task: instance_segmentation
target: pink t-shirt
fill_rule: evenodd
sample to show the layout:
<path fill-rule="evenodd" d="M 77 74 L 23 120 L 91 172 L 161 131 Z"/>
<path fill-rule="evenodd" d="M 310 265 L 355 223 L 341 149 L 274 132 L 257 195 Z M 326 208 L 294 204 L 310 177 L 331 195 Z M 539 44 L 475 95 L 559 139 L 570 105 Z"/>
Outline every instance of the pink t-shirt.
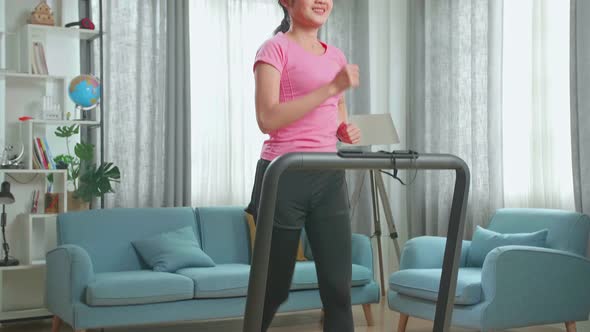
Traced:
<path fill-rule="evenodd" d="M 282 33 L 279 33 L 272 38 L 266 41 L 257 52 L 254 67 L 261 62 L 269 64 L 276 68 L 281 74 L 279 103 L 283 103 L 306 95 L 332 81 L 341 69 L 346 65 L 347 61 L 343 53 L 338 48 L 322 43 L 327 51 L 322 55 L 314 55 L 295 42 L 291 40 Z M 336 145 L 337 141 L 336 132 L 339 125 L 338 112 L 338 106 L 342 93 L 330 98 L 298 120 L 269 134 L 269 139 L 264 142 L 261 155 L 261 159 L 270 160 L 289 152 L 337 152 Z"/>

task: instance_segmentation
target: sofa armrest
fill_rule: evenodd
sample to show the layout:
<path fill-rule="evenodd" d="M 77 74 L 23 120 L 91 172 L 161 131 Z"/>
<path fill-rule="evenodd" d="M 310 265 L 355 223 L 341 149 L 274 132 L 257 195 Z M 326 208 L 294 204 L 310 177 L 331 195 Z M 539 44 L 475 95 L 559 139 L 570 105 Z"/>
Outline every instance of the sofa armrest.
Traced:
<path fill-rule="evenodd" d="M 68 323 L 72 323 L 73 317 L 73 304 L 83 302 L 86 287 L 94 278 L 94 272 L 91 259 L 85 249 L 75 245 L 62 245 L 48 252 L 46 258 L 47 271 L 46 278 L 46 307 L 53 313 L 59 316 Z"/>
<path fill-rule="evenodd" d="M 367 268 L 373 272 L 373 251 L 369 236 L 358 234 L 352 234 L 352 263 L 363 266 Z"/>
<path fill-rule="evenodd" d="M 504 246 L 492 250 L 486 257 L 482 271 L 482 285 L 485 301 L 490 303 L 481 317 L 488 327 L 500 328 L 516 326 L 545 324 L 569 321 L 586 320 L 590 311 L 590 282 L 590 260 L 568 252 L 544 248 L 524 246 Z"/>
<path fill-rule="evenodd" d="M 408 240 L 404 246 L 400 261 L 400 270 L 409 269 L 427 269 L 442 268 L 445 249 L 447 239 L 443 237 L 423 236 Z M 460 258 L 460 267 L 465 267 L 467 256 L 471 243 L 470 241 L 462 241 L 462 250 Z"/>

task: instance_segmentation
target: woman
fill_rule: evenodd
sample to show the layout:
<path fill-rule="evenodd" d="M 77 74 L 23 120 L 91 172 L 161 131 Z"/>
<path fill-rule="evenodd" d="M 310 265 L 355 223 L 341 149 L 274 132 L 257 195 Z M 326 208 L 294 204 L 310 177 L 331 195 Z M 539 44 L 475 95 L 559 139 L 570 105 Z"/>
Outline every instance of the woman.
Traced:
<path fill-rule="evenodd" d="M 318 40 L 318 31 L 327 20 L 333 7 L 333 0 L 278 0 L 286 16 L 275 32 L 275 36 L 264 43 L 257 53 L 254 66 L 256 85 L 256 115 L 260 130 L 271 137 L 264 143 L 257 167 L 251 202 L 246 210 L 256 218 L 263 175 L 270 162 L 281 155 L 291 152 L 337 152 L 337 140 L 349 143 L 357 143 L 360 139 L 360 130 L 347 122 L 347 112 L 344 99 L 344 92 L 359 85 L 359 66 L 348 64 L 341 50 Z M 263 315 L 263 331 L 267 330 L 278 308 L 288 297 L 301 231 L 304 226 L 313 253 L 324 311 L 324 331 L 354 331 L 350 297 L 351 279 L 351 235 L 347 187 L 344 170 L 324 171 L 287 171 L 281 177 L 278 188 L 266 294 Z"/>

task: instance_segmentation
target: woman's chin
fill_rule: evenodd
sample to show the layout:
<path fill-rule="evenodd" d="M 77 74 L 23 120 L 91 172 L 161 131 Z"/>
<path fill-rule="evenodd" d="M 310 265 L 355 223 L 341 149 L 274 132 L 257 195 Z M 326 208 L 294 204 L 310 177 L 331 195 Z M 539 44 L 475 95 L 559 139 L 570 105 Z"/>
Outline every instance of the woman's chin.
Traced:
<path fill-rule="evenodd" d="M 314 18 L 312 19 L 308 19 L 306 23 L 308 23 L 305 25 L 309 28 L 312 28 L 319 29 L 326 23 L 327 19 L 328 18 Z"/>

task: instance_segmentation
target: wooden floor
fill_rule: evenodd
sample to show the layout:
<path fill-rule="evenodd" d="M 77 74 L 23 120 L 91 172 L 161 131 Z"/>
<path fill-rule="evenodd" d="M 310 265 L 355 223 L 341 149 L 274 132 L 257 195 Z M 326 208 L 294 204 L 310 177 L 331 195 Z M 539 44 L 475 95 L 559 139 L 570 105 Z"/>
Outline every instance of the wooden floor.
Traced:
<path fill-rule="evenodd" d="M 129 328 L 105 329 L 105 332 L 196 332 L 200 331 L 215 332 L 221 332 L 240 331 L 242 326 L 239 319 L 175 324 L 155 326 L 145 326 Z M 287 314 L 277 316 L 270 331 L 275 332 L 321 332 L 320 319 L 320 310 Z M 372 327 L 367 327 L 364 317 L 362 307 L 358 306 L 354 307 L 354 317 L 356 324 L 355 332 L 395 332 L 399 316 L 395 313 L 387 309 L 386 304 L 371 306 L 376 324 Z M 5 332 L 50 332 L 51 320 L 37 320 L 27 322 L 7 323 L 0 327 L 0 331 Z M 411 318 L 406 332 L 432 332 L 432 322 Z M 543 326 L 509 330 L 511 332 L 561 332 L 566 330 L 562 324 L 554 326 Z M 590 324 L 586 322 L 578 323 L 578 332 L 590 332 Z M 474 330 L 455 328 L 452 332 L 473 332 Z M 63 332 L 70 332 L 71 328 L 61 327 Z M 98 332 L 98 330 L 91 330 L 87 332 Z"/>

